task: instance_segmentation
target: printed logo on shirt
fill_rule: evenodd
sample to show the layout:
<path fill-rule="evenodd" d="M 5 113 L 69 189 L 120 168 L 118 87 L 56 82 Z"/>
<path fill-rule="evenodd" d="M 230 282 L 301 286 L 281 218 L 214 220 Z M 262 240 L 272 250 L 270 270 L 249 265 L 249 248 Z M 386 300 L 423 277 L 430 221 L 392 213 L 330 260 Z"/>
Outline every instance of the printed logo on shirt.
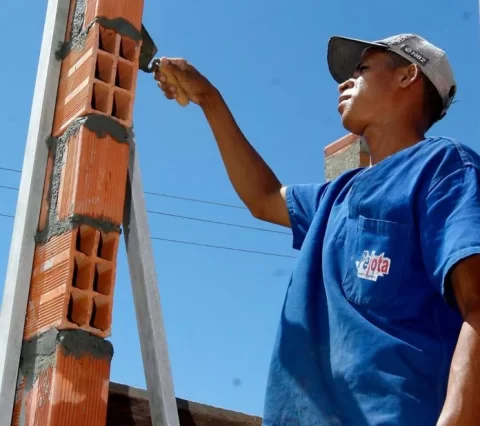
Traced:
<path fill-rule="evenodd" d="M 357 277 L 373 281 L 377 281 L 378 278 L 388 274 L 390 269 L 391 261 L 389 258 L 385 257 L 385 253 L 378 255 L 375 254 L 375 250 L 370 253 L 369 251 L 363 251 L 362 257 L 360 261 L 356 261 L 357 273 Z"/>

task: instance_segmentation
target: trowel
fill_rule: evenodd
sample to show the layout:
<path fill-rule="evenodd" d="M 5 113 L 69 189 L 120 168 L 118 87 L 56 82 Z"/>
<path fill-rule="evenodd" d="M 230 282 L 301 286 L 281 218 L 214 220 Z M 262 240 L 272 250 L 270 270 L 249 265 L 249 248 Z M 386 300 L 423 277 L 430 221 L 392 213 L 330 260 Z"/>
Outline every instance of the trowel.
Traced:
<path fill-rule="evenodd" d="M 161 60 L 155 57 L 158 51 L 158 49 L 150 35 L 143 24 L 142 26 L 142 44 L 139 61 L 139 69 L 147 73 L 153 73 L 158 70 L 166 76 L 168 83 L 175 86 L 178 94 L 177 101 L 181 106 L 185 106 L 189 104 L 189 99 L 185 91 L 181 87 L 173 74 L 161 69 Z"/>

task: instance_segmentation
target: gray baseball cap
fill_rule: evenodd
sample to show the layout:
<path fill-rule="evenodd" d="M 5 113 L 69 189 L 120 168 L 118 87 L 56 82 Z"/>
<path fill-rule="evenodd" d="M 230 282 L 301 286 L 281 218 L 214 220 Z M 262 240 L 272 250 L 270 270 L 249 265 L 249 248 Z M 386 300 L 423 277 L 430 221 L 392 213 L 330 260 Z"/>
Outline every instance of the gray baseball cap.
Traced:
<path fill-rule="evenodd" d="M 455 96 L 457 88 L 452 69 L 445 52 L 416 34 L 401 34 L 372 42 L 337 36 L 330 38 L 328 46 L 328 64 L 331 75 L 337 83 L 342 83 L 353 77 L 354 72 L 365 49 L 371 47 L 380 47 L 395 53 L 401 56 L 414 64 L 418 64 L 425 75 L 435 86 L 442 99 L 444 108 L 441 117 L 445 115 Z"/>

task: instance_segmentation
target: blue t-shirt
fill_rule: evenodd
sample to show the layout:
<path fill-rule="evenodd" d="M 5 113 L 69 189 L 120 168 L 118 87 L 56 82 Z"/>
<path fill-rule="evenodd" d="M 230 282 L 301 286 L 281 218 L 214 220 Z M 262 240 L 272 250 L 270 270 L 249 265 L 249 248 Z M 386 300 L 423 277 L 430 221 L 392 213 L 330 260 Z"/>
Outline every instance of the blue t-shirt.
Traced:
<path fill-rule="evenodd" d="M 449 270 L 461 259 L 480 252 L 480 157 L 469 148 L 447 138 L 430 138 L 393 155 L 372 167 L 348 171 L 329 183 L 289 186 L 287 192 L 287 203 L 292 226 L 294 248 L 301 251 L 288 288 L 272 358 L 268 383 L 263 424 L 267 426 L 391 426 L 434 426 L 444 404 L 451 361 L 462 323 L 461 317 L 447 282 Z"/>

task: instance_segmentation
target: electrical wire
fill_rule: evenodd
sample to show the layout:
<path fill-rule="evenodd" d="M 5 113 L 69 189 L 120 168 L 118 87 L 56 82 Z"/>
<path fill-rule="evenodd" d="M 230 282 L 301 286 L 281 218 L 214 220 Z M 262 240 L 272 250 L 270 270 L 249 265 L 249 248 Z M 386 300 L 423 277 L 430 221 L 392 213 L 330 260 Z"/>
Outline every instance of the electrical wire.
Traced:
<path fill-rule="evenodd" d="M 247 210 L 247 208 L 243 206 L 234 205 L 230 204 L 215 202 L 207 200 L 191 198 L 177 196 L 161 193 L 156 192 L 144 191 L 145 194 L 150 195 L 169 198 L 200 203 L 220 206 L 223 207 L 227 207 L 236 209 Z"/>
<path fill-rule="evenodd" d="M 187 216 L 158 211 L 148 209 L 146 213 L 189 220 L 246 229 L 256 231 L 273 233 L 285 235 L 291 235 L 287 232 L 279 231 L 225 222 L 210 220 L 192 216 Z M 160 237 L 150 237 L 154 240 L 169 242 L 173 243 L 197 246 L 209 248 L 220 249 L 248 253 L 287 258 L 296 258 L 295 256 L 252 250 L 237 248 L 233 247 L 213 245 L 189 241 L 185 241 Z M 220 206 L 239 209 L 246 209 L 246 207 L 200 199 L 176 196 L 157 192 L 145 191 L 145 194 L 181 200 Z M 11 172 L 21 173 L 21 170 L 0 166 L 0 170 Z M 18 191 L 19 189 L 12 186 L 0 185 L 0 188 L 8 190 Z M 14 216 L 6 214 L 0 213 L 1 217 L 15 218 Z"/>
<path fill-rule="evenodd" d="M 5 189 L 17 191 L 19 190 L 18 188 L 9 186 L 1 185 L 0 184 L 0 188 Z"/>
<path fill-rule="evenodd" d="M 162 238 L 164 237 L 151 237 L 152 240 L 162 241 L 180 244 L 196 246 L 208 248 L 220 249 L 238 252 L 248 253 L 268 256 L 297 259 L 294 256 L 276 253 L 259 251 L 225 246 L 207 244 L 190 241 Z M 14 216 L 8 214 L 0 213 L 0 217 L 14 218 Z"/>
<path fill-rule="evenodd" d="M 261 228 L 243 225 L 217 221 L 204 219 L 196 217 L 180 215 L 157 211 L 147 210 L 147 213 L 165 216 L 179 218 L 189 220 L 198 221 L 206 223 L 216 224 L 221 225 L 242 228 L 257 231 L 267 232 L 280 234 L 285 235 L 290 235 L 290 233 L 281 231 L 272 230 L 264 228 Z"/>
<path fill-rule="evenodd" d="M 193 202 L 213 205 L 243 210 L 247 210 L 246 206 L 242 206 L 225 203 L 216 202 L 208 200 L 193 198 L 179 196 L 158 192 L 148 191 L 144 191 L 145 194 L 154 196 L 163 197 L 167 198 Z M 21 173 L 22 170 L 3 167 L 0 167 L 0 171 L 1 170 L 12 172 Z M 14 189 L 11 188 L 0 186 L 6 189 Z"/>
<path fill-rule="evenodd" d="M 282 231 L 272 230 L 264 228 L 255 227 L 244 225 L 237 224 L 226 222 L 210 220 L 191 216 L 187 216 L 158 211 L 152 210 L 147 210 L 147 213 L 158 215 L 183 219 L 188 220 L 197 221 L 205 223 L 215 224 L 220 225 L 246 229 L 257 231 L 273 233 L 284 235 L 290 235 L 290 233 Z M 4 189 L 18 191 L 18 188 L 4 185 L 0 185 L 0 189 Z"/>
<path fill-rule="evenodd" d="M 172 239 L 168 239 L 159 237 L 151 237 L 152 239 L 162 241 L 177 243 L 198 246 L 219 249 L 229 250 L 233 251 L 250 253 L 264 255 L 279 257 L 287 258 L 291 258 L 295 259 L 297 257 L 288 255 L 268 252 L 257 251 L 245 249 L 223 246 L 213 245 L 188 241 L 184 241 Z"/>
<path fill-rule="evenodd" d="M 21 173 L 21 170 L 17 169 L 8 168 L 4 167 L 0 167 L 0 170 L 8 171 L 10 172 L 14 172 Z"/>

